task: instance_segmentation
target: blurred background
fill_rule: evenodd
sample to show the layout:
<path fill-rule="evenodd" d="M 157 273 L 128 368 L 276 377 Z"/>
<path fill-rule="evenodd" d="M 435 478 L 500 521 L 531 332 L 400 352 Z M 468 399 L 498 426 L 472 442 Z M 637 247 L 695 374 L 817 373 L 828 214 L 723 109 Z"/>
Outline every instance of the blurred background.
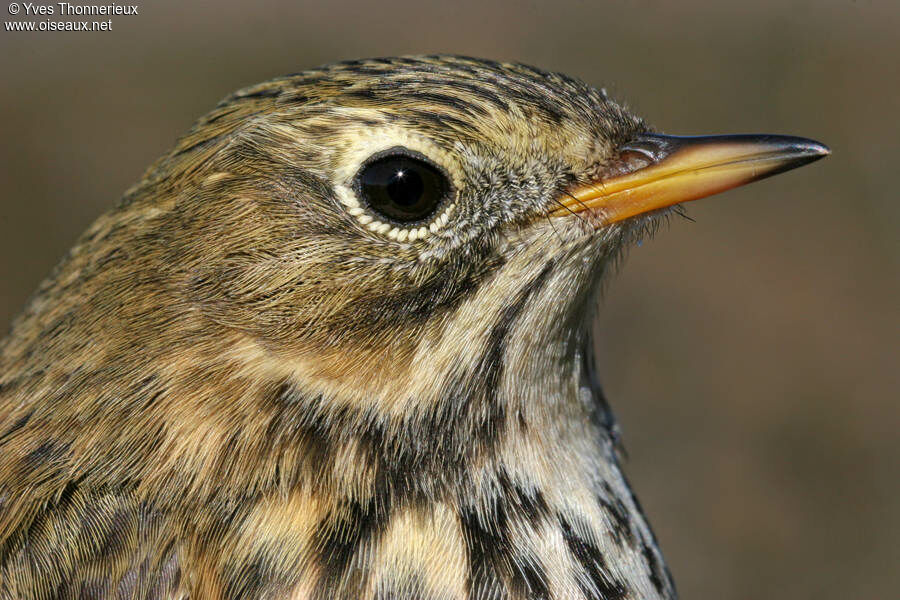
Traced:
<path fill-rule="evenodd" d="M 620 275 L 610 285 L 599 319 L 601 371 L 631 454 L 627 470 L 658 535 L 683 598 L 743 599 L 895 599 L 900 582 L 900 389 L 898 357 L 898 219 L 900 3 L 890 0 L 713 3 L 697 1 L 409 2 L 139 2 L 139 16 L 113 16 L 111 32 L 0 32 L 0 132 L 0 322 L 5 326 L 76 237 L 202 114 L 235 88 L 336 60 L 413 53 L 451 52 L 525 62 L 572 75 L 606 89 L 667 133 L 771 132 L 809 136 L 830 144 L 834 155 L 811 166 L 687 206 L 694 223 L 680 219 L 632 252 Z M 3 20 L 29 20 L 23 12 L 12 18 L 3 2 Z"/>

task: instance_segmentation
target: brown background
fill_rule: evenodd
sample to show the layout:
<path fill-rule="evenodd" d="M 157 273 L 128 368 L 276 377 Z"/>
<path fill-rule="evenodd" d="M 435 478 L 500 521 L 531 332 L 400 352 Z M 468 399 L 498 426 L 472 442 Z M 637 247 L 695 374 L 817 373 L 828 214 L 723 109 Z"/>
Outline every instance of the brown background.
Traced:
<path fill-rule="evenodd" d="M 600 320 L 602 372 L 632 453 L 628 469 L 661 540 L 684 599 L 896 599 L 900 582 L 900 461 L 898 381 L 898 224 L 900 3 L 895 1 L 702 3 L 696 0 L 612 2 L 470 2 L 286 3 L 229 1 L 213 2 L 142 2 L 139 16 L 113 17 L 112 33 L 0 33 L 0 132 L 0 323 L 7 323 L 75 237 L 199 116 L 233 88 L 343 58 L 443 51 L 522 61 L 578 76 L 626 101 L 661 130 L 673 133 L 775 132 L 812 136 L 832 145 L 834 156 L 815 165 L 689 206 L 696 223 L 680 220 L 633 252 L 621 275 L 611 283 Z"/>

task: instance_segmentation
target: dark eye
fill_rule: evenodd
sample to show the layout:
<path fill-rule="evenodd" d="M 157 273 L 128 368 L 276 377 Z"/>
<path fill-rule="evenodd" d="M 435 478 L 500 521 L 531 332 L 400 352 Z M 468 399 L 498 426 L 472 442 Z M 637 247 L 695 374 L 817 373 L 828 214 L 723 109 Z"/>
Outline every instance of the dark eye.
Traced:
<path fill-rule="evenodd" d="M 449 184 L 444 174 L 427 162 L 402 154 L 389 154 L 366 164 L 358 175 L 358 184 L 361 197 L 373 210 L 394 221 L 405 223 L 423 220 L 432 215 L 449 191 Z"/>

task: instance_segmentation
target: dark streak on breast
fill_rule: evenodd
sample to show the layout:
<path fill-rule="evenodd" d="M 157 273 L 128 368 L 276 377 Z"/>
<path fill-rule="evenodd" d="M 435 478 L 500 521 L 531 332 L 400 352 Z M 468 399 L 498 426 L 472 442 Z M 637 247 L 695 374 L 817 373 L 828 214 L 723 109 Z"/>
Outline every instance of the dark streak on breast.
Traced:
<path fill-rule="evenodd" d="M 365 573 L 352 569 L 353 558 L 363 545 L 382 531 L 390 521 L 391 509 L 388 498 L 373 499 L 363 505 L 356 501 L 347 501 L 344 514 L 330 515 L 320 522 L 314 535 L 313 547 L 320 550 L 319 559 L 322 570 L 322 574 L 317 584 L 317 597 L 328 598 L 343 586 L 353 590 L 363 589 Z"/>
<path fill-rule="evenodd" d="M 611 523 L 613 536 L 617 544 L 621 545 L 626 542 L 634 548 L 636 541 L 631 520 L 628 510 L 623 501 L 618 496 L 607 481 L 602 482 L 603 494 L 598 496 L 598 502 L 604 513 L 609 519 Z"/>
<path fill-rule="evenodd" d="M 606 561 L 599 548 L 582 538 L 576 533 L 568 520 L 563 515 L 558 515 L 559 521 L 567 547 L 580 564 L 592 586 L 587 586 L 579 579 L 579 584 L 587 598 L 594 600 L 623 600 L 629 596 L 628 591 L 624 584 L 614 579 L 607 570 Z"/>

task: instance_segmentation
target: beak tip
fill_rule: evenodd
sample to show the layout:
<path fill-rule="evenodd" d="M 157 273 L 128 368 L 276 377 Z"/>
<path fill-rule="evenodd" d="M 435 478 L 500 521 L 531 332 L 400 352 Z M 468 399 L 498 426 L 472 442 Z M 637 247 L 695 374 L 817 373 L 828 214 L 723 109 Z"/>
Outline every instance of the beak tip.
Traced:
<path fill-rule="evenodd" d="M 805 158 L 808 163 L 825 157 L 830 155 L 832 151 L 828 146 L 815 140 L 804 138 L 798 138 L 797 142 L 792 149 L 796 156 Z"/>
<path fill-rule="evenodd" d="M 830 155 L 832 150 L 826 145 L 820 142 L 810 139 L 800 138 L 787 153 L 785 162 L 781 168 L 777 168 L 772 171 L 772 175 L 815 162 Z"/>

